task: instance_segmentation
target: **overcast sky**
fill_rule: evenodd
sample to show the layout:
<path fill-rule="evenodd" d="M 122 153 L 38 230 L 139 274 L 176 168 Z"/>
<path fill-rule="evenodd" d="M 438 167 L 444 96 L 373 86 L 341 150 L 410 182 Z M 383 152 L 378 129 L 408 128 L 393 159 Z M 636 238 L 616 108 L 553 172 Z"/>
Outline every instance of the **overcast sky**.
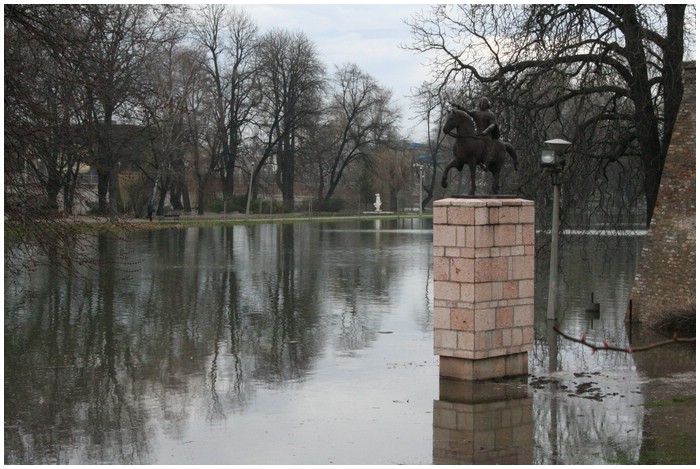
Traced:
<path fill-rule="evenodd" d="M 412 4 L 408 5 L 388 4 L 238 4 L 237 7 L 249 13 L 263 33 L 276 26 L 294 32 L 301 31 L 315 43 L 329 75 L 335 71 L 334 66 L 346 63 L 356 63 L 360 69 L 374 77 L 382 87 L 390 89 L 394 100 L 402 109 L 402 135 L 418 141 L 425 136 L 423 124 L 414 129 L 418 121 L 409 119 L 416 113 L 409 108 L 410 100 L 406 97 L 424 81 L 428 79 L 428 72 L 420 65 L 424 58 L 417 54 L 400 48 L 399 44 L 410 44 L 413 40 L 408 26 L 402 21 L 421 9 L 428 9 L 429 5 Z"/>

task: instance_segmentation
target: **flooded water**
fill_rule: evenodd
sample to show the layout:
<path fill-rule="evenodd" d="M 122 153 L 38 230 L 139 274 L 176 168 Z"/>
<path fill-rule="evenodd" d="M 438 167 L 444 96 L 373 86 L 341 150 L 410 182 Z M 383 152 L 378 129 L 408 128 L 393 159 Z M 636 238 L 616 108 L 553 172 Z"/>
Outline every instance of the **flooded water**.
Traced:
<path fill-rule="evenodd" d="M 619 353 L 596 353 L 556 336 L 545 318 L 548 261 L 543 254 L 537 263 L 536 344 L 530 355 L 530 377 L 471 385 L 439 380 L 437 358 L 432 353 L 432 221 L 416 219 L 176 229 L 134 233 L 127 241 L 99 235 L 91 245 L 100 267 L 66 279 L 49 267 L 5 283 L 5 464 L 417 464 L 479 462 L 542 464 L 639 462 L 650 442 L 649 417 L 643 403 L 670 382 L 682 389 L 695 383 L 694 351 L 674 351 L 671 371 L 648 356 L 643 360 Z M 559 323 L 565 332 L 625 346 L 631 340 L 623 319 L 642 239 L 639 235 L 616 237 L 580 233 L 564 236 Z M 594 320 L 586 310 L 592 294 L 601 305 L 600 317 Z"/>

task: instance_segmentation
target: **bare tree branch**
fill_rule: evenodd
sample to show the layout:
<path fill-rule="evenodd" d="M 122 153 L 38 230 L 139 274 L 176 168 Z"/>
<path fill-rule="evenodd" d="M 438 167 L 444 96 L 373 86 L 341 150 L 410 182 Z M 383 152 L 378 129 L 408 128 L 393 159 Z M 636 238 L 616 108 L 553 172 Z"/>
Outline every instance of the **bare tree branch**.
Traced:
<path fill-rule="evenodd" d="M 554 331 L 559 335 L 568 340 L 574 342 L 579 343 L 587 347 L 591 348 L 594 352 L 600 350 L 613 351 L 627 353 L 641 352 L 664 346 L 681 343 L 695 344 L 696 338 L 682 338 L 674 335 L 672 339 L 642 346 L 625 348 L 611 345 L 605 340 L 602 345 L 595 344 L 586 340 L 586 335 L 584 334 L 581 338 L 577 338 L 562 332 L 557 326 L 553 326 Z"/>

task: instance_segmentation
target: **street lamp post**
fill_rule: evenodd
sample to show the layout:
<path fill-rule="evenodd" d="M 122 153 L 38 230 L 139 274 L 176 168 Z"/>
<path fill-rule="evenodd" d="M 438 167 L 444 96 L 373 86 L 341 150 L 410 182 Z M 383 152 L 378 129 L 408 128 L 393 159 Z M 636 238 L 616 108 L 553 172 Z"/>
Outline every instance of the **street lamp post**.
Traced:
<path fill-rule="evenodd" d="M 424 175 L 423 170 L 423 165 L 418 163 L 414 163 L 414 167 L 417 167 L 419 171 L 419 181 L 418 196 L 419 214 L 422 218 L 423 213 L 422 202 L 423 178 Z"/>
<path fill-rule="evenodd" d="M 565 163 L 562 153 L 570 147 L 571 143 L 565 140 L 559 139 L 554 139 L 543 142 L 545 147 L 542 151 L 541 156 L 541 167 L 545 168 L 552 175 L 553 193 L 553 205 L 552 220 L 550 264 L 548 297 L 547 316 L 548 320 L 556 318 L 558 286 L 558 261 L 559 229 L 559 216 L 561 185 L 561 173 Z"/>
<path fill-rule="evenodd" d="M 253 179 L 255 167 L 255 159 L 251 157 L 251 166 L 249 183 L 248 190 L 246 206 L 246 216 L 249 216 L 250 203 L 251 199 L 253 183 Z"/>

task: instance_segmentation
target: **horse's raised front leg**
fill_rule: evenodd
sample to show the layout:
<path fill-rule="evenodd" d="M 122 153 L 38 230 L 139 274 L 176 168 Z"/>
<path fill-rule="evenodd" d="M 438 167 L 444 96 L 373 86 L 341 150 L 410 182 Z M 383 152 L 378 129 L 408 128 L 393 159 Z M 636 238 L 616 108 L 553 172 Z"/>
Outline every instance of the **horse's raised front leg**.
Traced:
<path fill-rule="evenodd" d="M 453 168 L 457 168 L 459 172 L 460 171 L 462 170 L 463 164 L 461 164 L 455 159 L 454 159 L 448 163 L 444 170 L 441 183 L 443 188 L 447 188 L 448 184 L 447 180 L 449 171 Z"/>

